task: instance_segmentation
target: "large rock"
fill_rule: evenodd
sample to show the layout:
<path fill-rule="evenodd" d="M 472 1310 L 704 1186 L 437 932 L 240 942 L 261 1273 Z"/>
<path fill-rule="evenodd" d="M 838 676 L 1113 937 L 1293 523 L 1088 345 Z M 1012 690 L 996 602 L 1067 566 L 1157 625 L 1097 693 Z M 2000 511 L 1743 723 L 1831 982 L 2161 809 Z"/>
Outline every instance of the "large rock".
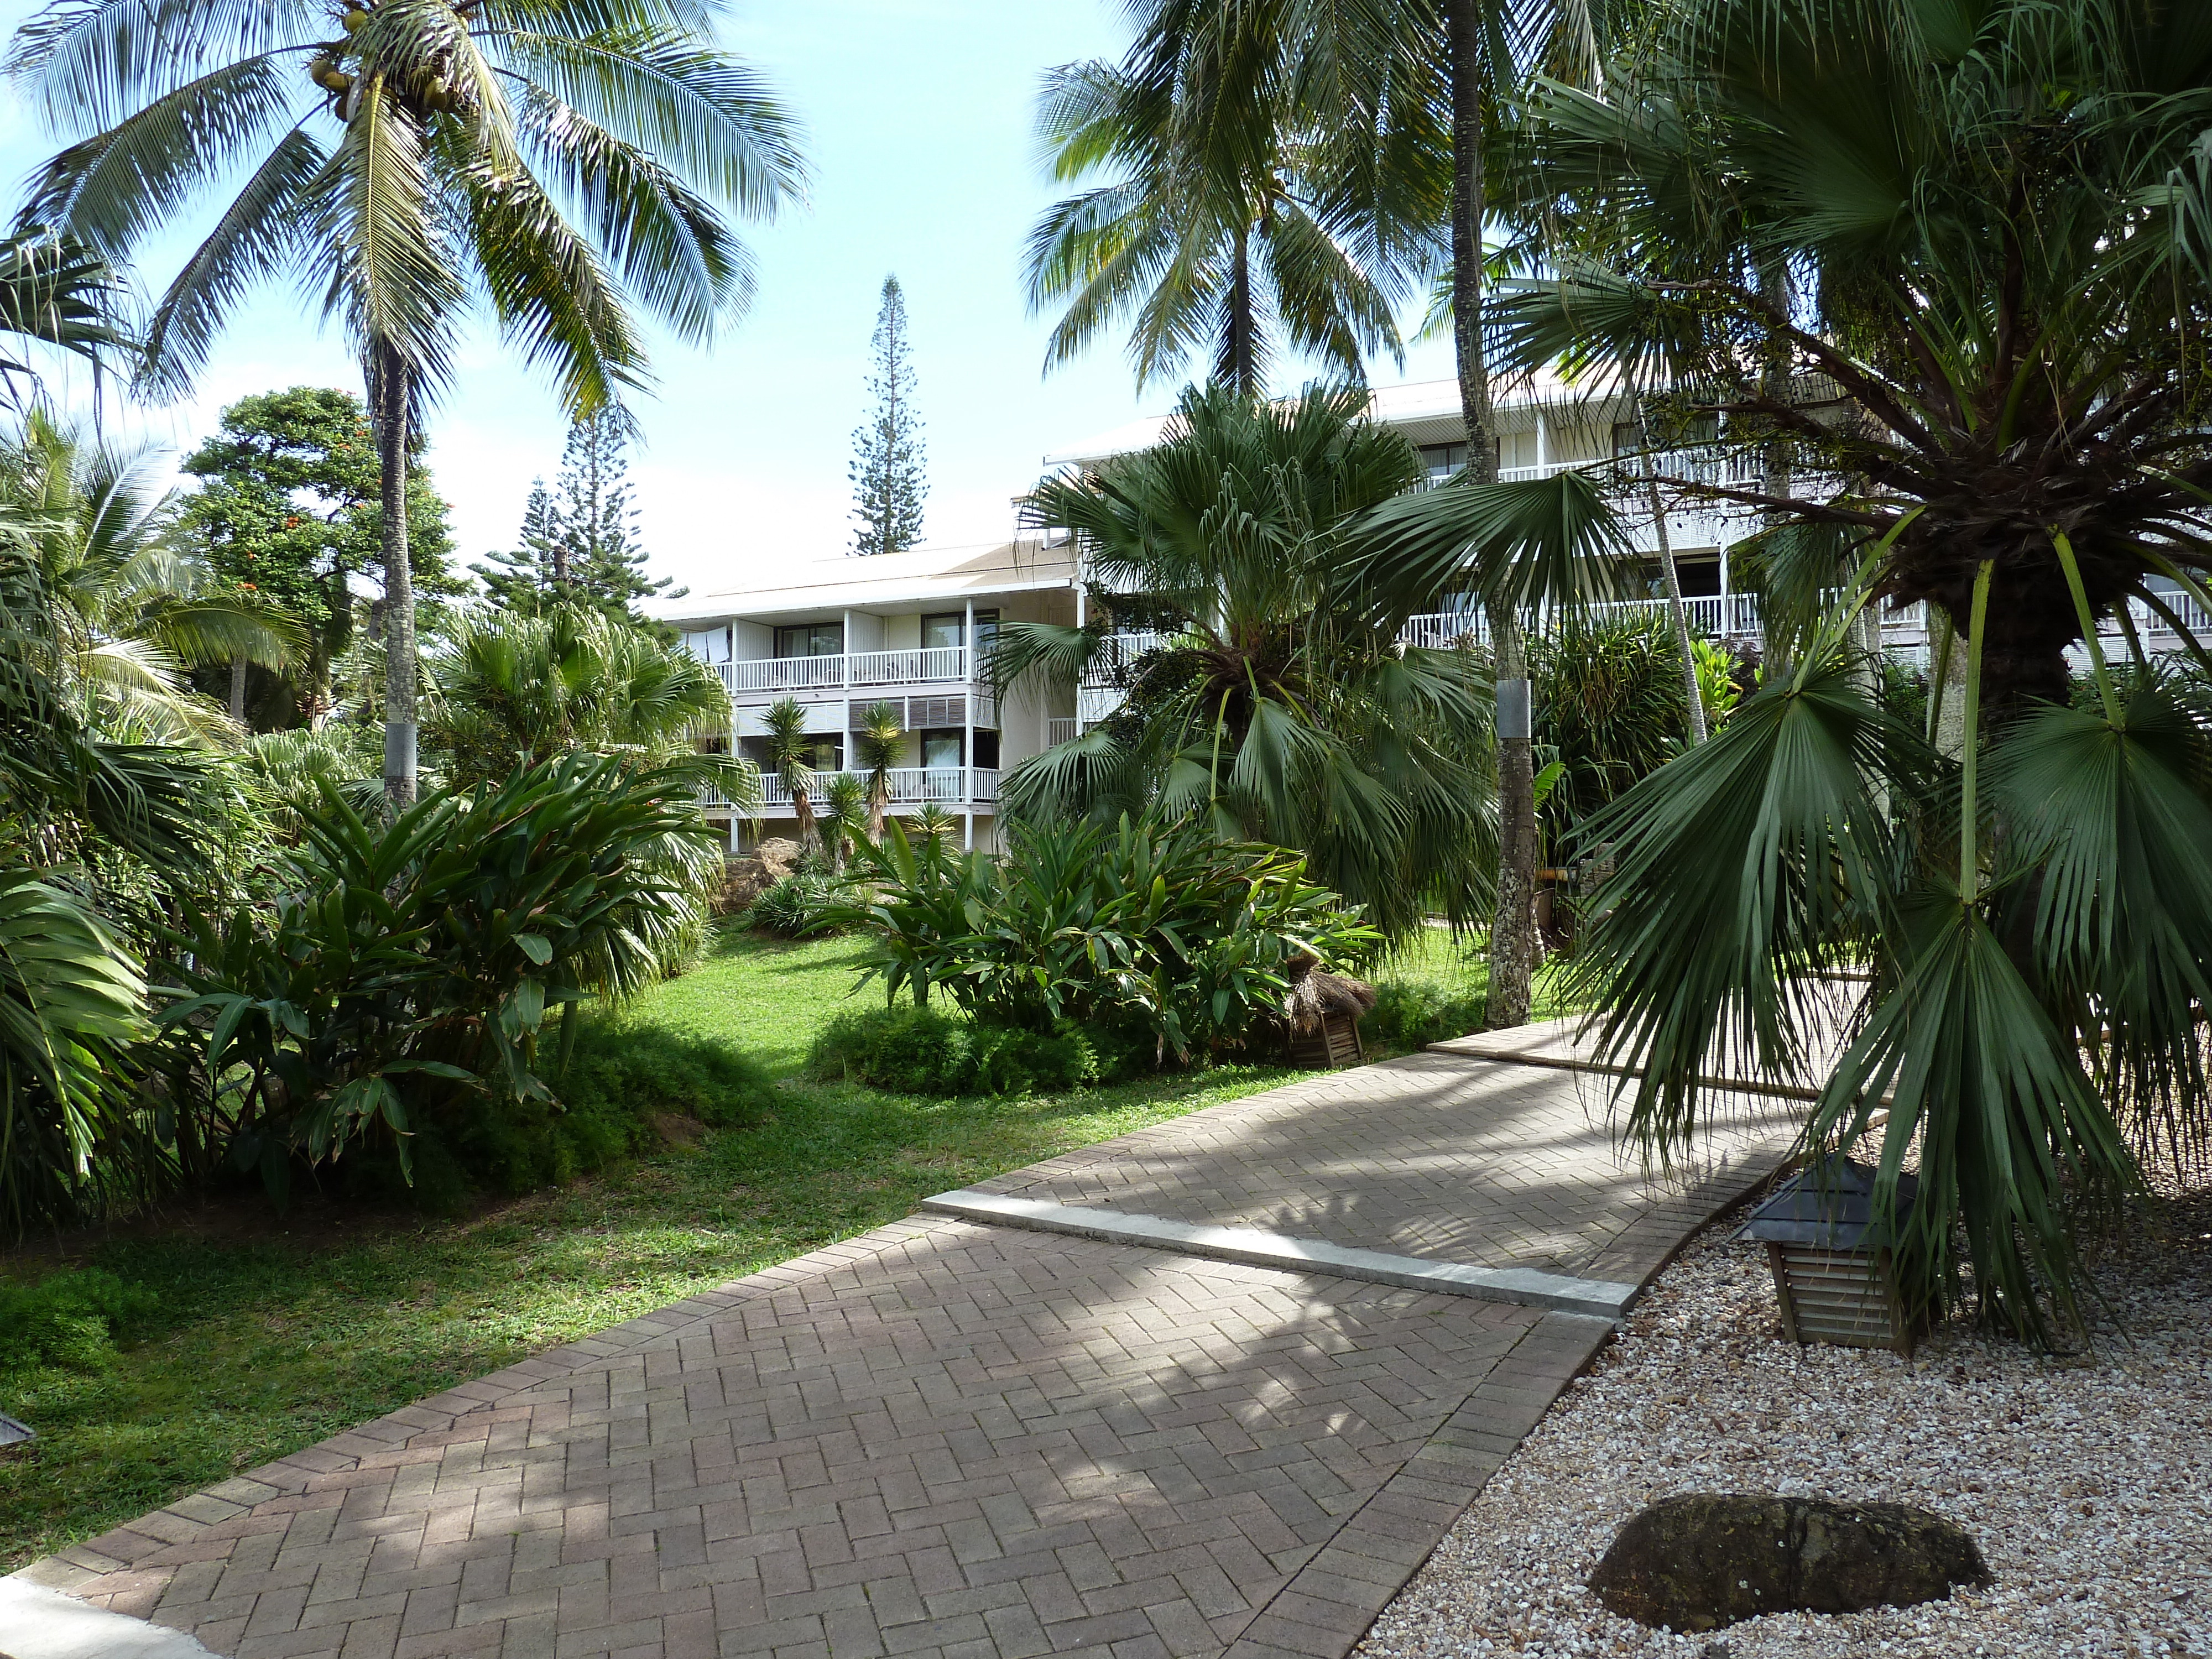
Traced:
<path fill-rule="evenodd" d="M 770 887 L 793 872 L 801 855 L 802 848 L 795 840 L 778 837 L 765 839 L 751 854 L 727 858 L 725 862 L 724 882 L 714 907 L 720 914 L 729 914 L 745 908 Z"/>
<path fill-rule="evenodd" d="M 1957 1583 L 1988 1584 L 1990 1576 L 1972 1537 L 1954 1523 L 1923 1510 L 1890 1503 L 1855 1504 L 1754 1495 L 1688 1494 L 1665 1500 L 1642 1511 L 1623 1528 L 1591 1576 L 1590 1587 L 1611 1610 L 1644 1625 L 1686 1632 L 1708 1631 L 1760 1614 L 1794 1610 L 1832 1613 L 1944 1599 Z"/>

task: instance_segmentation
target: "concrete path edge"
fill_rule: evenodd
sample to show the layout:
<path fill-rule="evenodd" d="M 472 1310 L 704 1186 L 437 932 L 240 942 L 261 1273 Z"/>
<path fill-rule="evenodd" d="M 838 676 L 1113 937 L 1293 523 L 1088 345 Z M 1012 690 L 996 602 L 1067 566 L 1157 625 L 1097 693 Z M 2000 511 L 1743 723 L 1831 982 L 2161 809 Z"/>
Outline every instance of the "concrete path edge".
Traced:
<path fill-rule="evenodd" d="M 1621 1316 L 1641 1287 L 1634 1284 L 1586 1279 L 1526 1268 L 1497 1268 L 1417 1258 L 1246 1228 L 1195 1225 L 1146 1214 L 1096 1207 L 1064 1206 L 965 1188 L 923 1199 L 921 1209 L 991 1224 L 1010 1225 L 1156 1248 L 1205 1258 L 1293 1271 L 1322 1272 L 1345 1278 L 1541 1308 L 1611 1321 Z"/>

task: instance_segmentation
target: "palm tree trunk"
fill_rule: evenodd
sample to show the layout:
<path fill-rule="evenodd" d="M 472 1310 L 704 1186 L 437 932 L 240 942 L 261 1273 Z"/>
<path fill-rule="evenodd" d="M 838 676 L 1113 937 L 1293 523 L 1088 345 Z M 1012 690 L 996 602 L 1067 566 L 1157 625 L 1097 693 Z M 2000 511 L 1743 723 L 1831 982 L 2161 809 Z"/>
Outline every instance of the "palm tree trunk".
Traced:
<path fill-rule="evenodd" d="M 872 844 L 880 845 L 884 837 L 885 817 L 888 802 L 888 780 L 880 771 L 871 780 L 866 825 L 866 833 Z"/>
<path fill-rule="evenodd" d="M 1492 1029 L 1526 1022 L 1535 951 L 1534 882 L 1536 839 L 1529 684 L 1517 612 L 1509 602 L 1487 605 L 1498 679 L 1497 768 L 1499 820 L 1499 868 L 1491 935 L 1488 1024 Z M 1482 46 L 1478 0 L 1445 0 L 1443 9 L 1451 97 L 1454 162 L 1452 223 L 1454 336 L 1470 482 L 1490 483 L 1497 477 L 1494 420 L 1482 339 L 1482 210 L 1486 195 L 1482 153 Z"/>
<path fill-rule="evenodd" d="M 1664 507 L 1658 488 L 1649 432 L 1639 396 L 1634 404 L 1638 445 L 1644 453 L 1642 465 L 1649 511 L 1652 516 L 1667 600 L 1686 684 L 1688 720 L 1692 746 L 1704 744 L 1709 734 L 1693 648 Z"/>
<path fill-rule="evenodd" d="M 1248 231 L 1239 233 L 1233 262 L 1231 326 L 1231 380 L 1236 390 L 1245 396 L 1255 395 L 1260 389 L 1255 383 L 1254 326 Z"/>
<path fill-rule="evenodd" d="M 243 653 L 234 655 L 230 666 L 228 711 L 234 723 L 244 725 L 247 662 Z"/>
<path fill-rule="evenodd" d="M 401 354 L 389 343 L 374 346 L 371 398 L 380 471 L 381 554 L 385 589 L 385 635 L 386 654 L 384 781 L 388 811 L 396 816 L 415 804 L 417 773 L 416 731 L 417 695 L 415 615 L 406 507 L 410 369 Z"/>

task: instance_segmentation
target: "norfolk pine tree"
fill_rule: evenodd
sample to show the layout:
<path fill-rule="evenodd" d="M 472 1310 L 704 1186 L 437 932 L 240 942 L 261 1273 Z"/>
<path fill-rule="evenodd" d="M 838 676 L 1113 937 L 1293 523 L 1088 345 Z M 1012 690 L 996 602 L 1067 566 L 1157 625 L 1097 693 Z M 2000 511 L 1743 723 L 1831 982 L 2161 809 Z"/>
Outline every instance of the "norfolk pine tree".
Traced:
<path fill-rule="evenodd" d="M 872 419 L 854 432 L 855 455 L 848 471 L 855 492 L 854 554 L 864 556 L 903 551 L 920 541 L 927 488 L 922 428 L 915 402 L 916 378 L 910 360 L 910 340 L 902 291 L 895 274 L 885 278 L 878 321 L 872 339 L 872 372 L 866 385 L 877 404 Z"/>
<path fill-rule="evenodd" d="M 562 555 L 556 549 L 557 533 L 550 493 L 541 477 L 533 479 L 514 549 L 489 553 L 489 563 L 472 564 L 469 569 L 481 580 L 495 608 L 519 616 L 537 617 L 544 613 L 555 588 L 555 569 Z"/>

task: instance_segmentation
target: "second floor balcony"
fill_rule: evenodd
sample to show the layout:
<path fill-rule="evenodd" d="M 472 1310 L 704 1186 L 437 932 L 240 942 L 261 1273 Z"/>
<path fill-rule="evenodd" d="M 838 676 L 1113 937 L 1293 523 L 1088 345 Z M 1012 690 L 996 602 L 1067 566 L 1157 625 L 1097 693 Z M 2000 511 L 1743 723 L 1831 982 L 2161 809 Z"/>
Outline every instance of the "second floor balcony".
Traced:
<path fill-rule="evenodd" d="M 995 803 L 998 795 L 999 769 L 990 767 L 916 767 L 890 769 L 887 778 L 889 803 L 894 809 L 933 803 L 948 806 Z M 769 773 L 762 777 L 763 807 L 770 813 L 787 813 L 793 808 L 793 791 L 783 778 Z M 811 799 L 817 810 L 833 778 L 842 775 L 829 771 L 811 772 Z M 854 776 L 865 786 L 867 775 L 849 771 L 841 775 Z"/>
<path fill-rule="evenodd" d="M 832 655 L 814 655 L 719 661 L 713 665 L 732 697 L 773 697 L 795 692 L 933 684 L 968 684 L 976 678 L 977 653 L 967 646 L 941 646 L 870 651 Z"/>

